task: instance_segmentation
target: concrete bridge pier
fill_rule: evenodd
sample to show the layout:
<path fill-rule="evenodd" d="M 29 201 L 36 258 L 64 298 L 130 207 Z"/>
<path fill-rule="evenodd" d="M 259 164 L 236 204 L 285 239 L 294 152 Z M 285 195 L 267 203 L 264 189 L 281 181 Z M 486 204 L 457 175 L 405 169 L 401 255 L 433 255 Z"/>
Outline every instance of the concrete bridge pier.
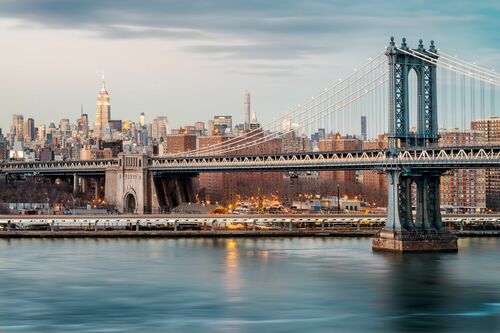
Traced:
<path fill-rule="evenodd" d="M 387 174 L 388 180 L 388 197 L 387 220 L 385 227 L 372 239 L 372 250 L 379 251 L 414 252 L 447 251 L 458 251 L 457 237 L 443 227 L 440 210 L 440 194 L 439 187 L 441 174 L 437 172 L 411 172 L 400 170 L 388 170 Z M 412 209 L 411 183 L 416 182 L 416 219 L 413 218 Z"/>
<path fill-rule="evenodd" d="M 184 202 L 195 202 L 196 198 L 195 197 L 194 180 L 197 175 L 193 173 L 179 174 L 155 173 L 151 178 L 152 188 L 154 190 L 160 211 L 169 212 L 175 207 Z"/>

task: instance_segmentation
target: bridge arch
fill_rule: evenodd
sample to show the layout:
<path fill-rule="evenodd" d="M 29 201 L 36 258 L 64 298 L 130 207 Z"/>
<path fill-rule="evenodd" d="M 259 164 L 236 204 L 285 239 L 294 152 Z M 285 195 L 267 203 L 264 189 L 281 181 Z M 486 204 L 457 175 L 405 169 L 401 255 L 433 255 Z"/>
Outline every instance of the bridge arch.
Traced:
<path fill-rule="evenodd" d="M 127 213 L 133 214 L 137 212 L 137 197 L 135 193 L 135 191 L 130 191 L 125 194 L 123 199 L 124 201 L 124 212 Z"/>

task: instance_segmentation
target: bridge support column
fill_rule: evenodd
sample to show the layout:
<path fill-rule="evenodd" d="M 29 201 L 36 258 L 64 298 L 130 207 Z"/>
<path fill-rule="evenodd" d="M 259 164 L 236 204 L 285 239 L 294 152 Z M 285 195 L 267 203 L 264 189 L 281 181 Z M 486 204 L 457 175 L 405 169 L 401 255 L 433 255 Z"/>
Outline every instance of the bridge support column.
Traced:
<path fill-rule="evenodd" d="M 81 185 L 81 193 L 86 193 L 88 187 L 87 182 L 88 182 L 87 178 L 83 177 L 80 177 Z"/>
<path fill-rule="evenodd" d="M 413 252 L 446 251 L 457 251 L 457 237 L 443 228 L 440 211 L 440 199 L 439 194 L 440 174 L 428 172 L 414 172 L 399 170 L 391 170 L 386 172 L 388 177 L 388 197 L 387 220 L 385 227 L 372 239 L 372 250 L 378 251 Z M 412 182 L 416 182 L 416 219 L 413 223 L 411 187 Z"/>
<path fill-rule="evenodd" d="M 73 176 L 73 192 L 75 195 L 78 191 L 78 177 L 76 173 L 74 173 Z"/>

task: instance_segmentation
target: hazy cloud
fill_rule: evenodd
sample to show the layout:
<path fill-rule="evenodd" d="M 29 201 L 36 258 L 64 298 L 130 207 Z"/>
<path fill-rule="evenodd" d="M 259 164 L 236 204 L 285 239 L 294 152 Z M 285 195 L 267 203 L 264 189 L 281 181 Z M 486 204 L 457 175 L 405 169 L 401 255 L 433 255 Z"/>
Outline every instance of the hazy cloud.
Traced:
<path fill-rule="evenodd" d="M 234 57 L 272 59 L 280 57 L 291 59 L 334 51 L 346 42 L 359 41 L 363 35 L 395 33 L 401 30 L 423 31 L 439 28 L 445 30 L 459 29 L 470 22 L 481 22 L 481 15 L 491 15 L 498 11 L 498 6 L 493 6 L 490 11 L 462 10 L 464 1 L 443 2 L 417 1 L 404 3 L 393 1 L 368 2 L 364 1 L 298 0 L 279 1 L 257 0 L 191 0 L 187 1 L 159 0 L 140 1 L 88 0 L 83 1 L 61 0 L 5 0 L 0 3 L 0 17 L 13 18 L 44 27 L 85 30 L 104 38 L 119 39 L 156 38 L 168 40 L 181 40 L 194 41 L 194 45 L 186 47 L 187 51 Z"/>

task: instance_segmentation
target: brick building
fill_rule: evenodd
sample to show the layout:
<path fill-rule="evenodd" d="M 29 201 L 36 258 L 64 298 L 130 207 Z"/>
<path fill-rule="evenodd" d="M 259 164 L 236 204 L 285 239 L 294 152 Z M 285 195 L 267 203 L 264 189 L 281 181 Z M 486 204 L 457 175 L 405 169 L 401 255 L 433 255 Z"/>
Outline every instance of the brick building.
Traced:
<path fill-rule="evenodd" d="M 486 207 L 495 211 L 500 211 L 500 170 L 496 169 L 485 169 L 486 179 Z M 471 130 L 478 131 L 483 132 L 485 144 L 500 144 L 500 117 L 489 117 L 491 118 L 479 119 L 471 122 Z"/>
<path fill-rule="evenodd" d="M 191 150 L 195 150 L 197 147 L 197 136 L 192 134 L 171 134 L 166 136 L 167 148 L 168 154 L 172 154 L 190 151 Z"/>
<path fill-rule="evenodd" d="M 318 145 L 318 151 L 321 152 L 346 151 L 347 150 L 360 150 L 362 147 L 362 141 L 358 139 L 351 136 L 346 136 L 342 137 L 339 133 L 329 135 L 325 140 L 319 140 Z M 342 183 L 346 183 L 346 185 L 352 184 L 356 183 L 357 178 L 356 175 L 356 171 L 352 170 L 344 170 L 340 171 L 320 171 L 320 178 L 329 181 L 334 181 Z"/>
<path fill-rule="evenodd" d="M 486 171 L 479 169 L 454 169 L 446 172 L 441 178 L 441 183 L 440 187 L 441 195 L 441 207 L 450 212 L 457 213 L 465 213 L 484 212 L 486 209 Z M 480 145 L 484 144 L 484 133 L 478 131 L 464 132 L 457 129 L 452 129 L 440 132 L 439 144 L 442 146 L 454 146 L 475 144 Z"/>
<path fill-rule="evenodd" d="M 387 174 L 378 170 L 364 170 L 362 173 L 363 193 L 364 191 L 365 200 L 376 206 L 382 206 L 386 204 L 387 196 Z M 362 146 L 362 150 L 383 150 L 387 148 L 387 135 L 379 135 L 376 139 L 363 141 Z"/>
<path fill-rule="evenodd" d="M 253 172 L 247 173 L 231 172 L 219 173 L 201 173 L 199 179 L 200 193 L 204 195 L 206 199 L 223 204 L 235 203 L 239 194 L 241 197 L 255 195 L 258 193 L 265 194 L 272 193 L 281 188 L 283 176 L 281 172 Z M 277 138 L 241 149 L 235 150 L 231 149 L 265 136 L 264 131 L 248 133 L 240 136 L 235 140 L 233 136 L 218 135 L 204 136 L 199 137 L 199 147 L 203 148 L 222 143 L 232 139 L 227 145 L 222 145 L 222 149 L 227 150 L 226 155 L 243 155 L 276 154 L 281 153 L 282 149 L 282 140 Z M 215 152 L 210 152 L 211 155 L 215 155 Z"/>

